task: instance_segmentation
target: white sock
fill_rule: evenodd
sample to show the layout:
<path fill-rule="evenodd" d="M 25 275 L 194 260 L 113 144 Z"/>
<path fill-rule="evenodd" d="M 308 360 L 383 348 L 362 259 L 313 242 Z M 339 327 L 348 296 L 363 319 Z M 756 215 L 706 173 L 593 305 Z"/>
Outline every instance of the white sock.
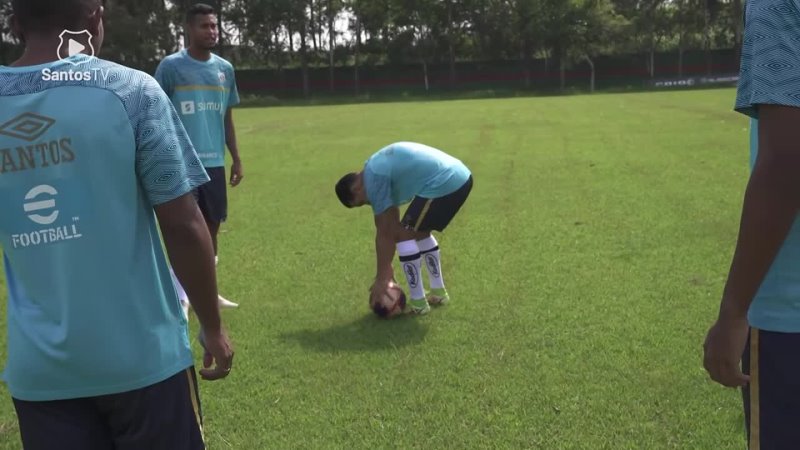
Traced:
<path fill-rule="evenodd" d="M 432 236 L 428 237 L 428 238 L 418 241 L 418 247 L 421 253 L 421 257 L 425 260 L 430 285 L 431 289 L 445 289 L 441 268 L 440 251 L 436 239 Z"/>
<path fill-rule="evenodd" d="M 411 240 L 398 243 L 397 247 L 402 268 L 409 286 L 410 296 L 412 300 L 419 300 L 425 298 L 424 289 L 421 277 L 421 255 L 416 240 Z"/>
<path fill-rule="evenodd" d="M 172 281 L 177 293 L 179 300 L 184 303 L 188 302 L 188 296 L 185 291 L 178 279 L 171 265 L 169 268 Z"/>
<path fill-rule="evenodd" d="M 217 255 L 215 255 L 215 267 L 218 266 L 219 259 Z"/>

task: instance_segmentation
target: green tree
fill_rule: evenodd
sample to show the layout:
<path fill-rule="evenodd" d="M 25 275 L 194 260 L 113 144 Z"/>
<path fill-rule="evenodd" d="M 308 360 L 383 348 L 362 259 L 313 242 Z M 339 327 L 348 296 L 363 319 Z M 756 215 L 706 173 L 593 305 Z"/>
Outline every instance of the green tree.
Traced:
<path fill-rule="evenodd" d="M 0 65 L 6 65 L 12 62 L 21 55 L 21 46 L 17 39 L 12 36 L 9 19 L 11 12 L 11 0 L 0 0 Z"/>
<path fill-rule="evenodd" d="M 100 56 L 127 66 L 153 73 L 162 58 L 176 49 L 177 45 L 177 36 L 173 31 L 173 22 L 167 9 L 166 0 L 116 0 L 107 4 L 105 21 L 106 35 L 102 52 Z"/>

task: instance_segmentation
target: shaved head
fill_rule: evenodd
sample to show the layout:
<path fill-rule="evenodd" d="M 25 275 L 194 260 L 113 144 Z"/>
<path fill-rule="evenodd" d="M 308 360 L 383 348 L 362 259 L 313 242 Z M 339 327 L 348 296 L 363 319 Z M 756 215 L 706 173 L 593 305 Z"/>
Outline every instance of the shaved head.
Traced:
<path fill-rule="evenodd" d="M 105 4 L 105 0 L 11 0 L 12 11 L 17 22 L 24 32 L 59 32 L 63 30 L 69 30 L 78 31 L 86 28 L 86 20 L 90 14 Z"/>

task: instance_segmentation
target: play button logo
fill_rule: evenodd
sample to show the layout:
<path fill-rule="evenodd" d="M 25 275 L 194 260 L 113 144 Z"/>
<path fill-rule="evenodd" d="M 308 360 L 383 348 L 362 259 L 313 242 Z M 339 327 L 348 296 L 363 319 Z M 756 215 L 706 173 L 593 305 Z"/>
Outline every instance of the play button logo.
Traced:
<path fill-rule="evenodd" d="M 58 49 L 58 58 L 74 65 L 78 65 L 88 61 L 95 56 L 92 41 L 93 35 L 86 30 L 76 32 L 68 30 L 63 30 L 59 36 L 60 41 Z M 78 54 L 84 54 L 91 58 L 75 58 Z"/>
<path fill-rule="evenodd" d="M 86 48 L 85 46 L 76 41 L 72 39 L 69 39 L 68 50 L 68 56 L 72 57 L 73 56 L 84 51 Z"/>

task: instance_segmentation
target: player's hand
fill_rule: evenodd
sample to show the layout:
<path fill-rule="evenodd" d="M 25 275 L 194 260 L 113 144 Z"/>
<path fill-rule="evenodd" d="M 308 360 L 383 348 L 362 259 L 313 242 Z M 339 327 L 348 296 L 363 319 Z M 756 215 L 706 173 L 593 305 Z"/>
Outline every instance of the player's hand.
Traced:
<path fill-rule="evenodd" d="M 370 287 L 368 291 L 371 293 L 384 293 L 389 287 L 393 286 L 397 286 L 397 282 L 394 277 L 384 280 L 380 279 L 376 279 Z"/>
<path fill-rule="evenodd" d="M 207 333 L 201 330 L 198 338 L 204 350 L 203 364 L 204 368 L 198 371 L 203 379 L 212 381 L 224 378 L 229 374 L 232 368 L 234 353 L 229 339 L 224 330 L 214 333 Z"/>
<path fill-rule="evenodd" d="M 746 318 L 721 318 L 710 328 L 704 344 L 704 367 L 714 381 L 728 387 L 741 387 L 749 383 L 750 377 L 742 373 L 740 366 L 741 359 L 747 342 L 749 327 Z"/>
<path fill-rule="evenodd" d="M 381 287 L 382 283 L 377 282 L 376 280 L 370 288 L 370 304 L 374 304 L 378 302 L 381 296 L 384 291 Z"/>
<path fill-rule="evenodd" d="M 234 187 L 238 186 L 241 182 L 244 176 L 243 171 L 242 165 L 241 161 L 234 161 L 231 168 L 230 185 Z"/>
<path fill-rule="evenodd" d="M 382 296 L 388 291 L 389 287 L 396 284 L 393 278 L 388 279 L 377 279 L 370 288 L 370 304 L 376 303 L 380 301 Z"/>

